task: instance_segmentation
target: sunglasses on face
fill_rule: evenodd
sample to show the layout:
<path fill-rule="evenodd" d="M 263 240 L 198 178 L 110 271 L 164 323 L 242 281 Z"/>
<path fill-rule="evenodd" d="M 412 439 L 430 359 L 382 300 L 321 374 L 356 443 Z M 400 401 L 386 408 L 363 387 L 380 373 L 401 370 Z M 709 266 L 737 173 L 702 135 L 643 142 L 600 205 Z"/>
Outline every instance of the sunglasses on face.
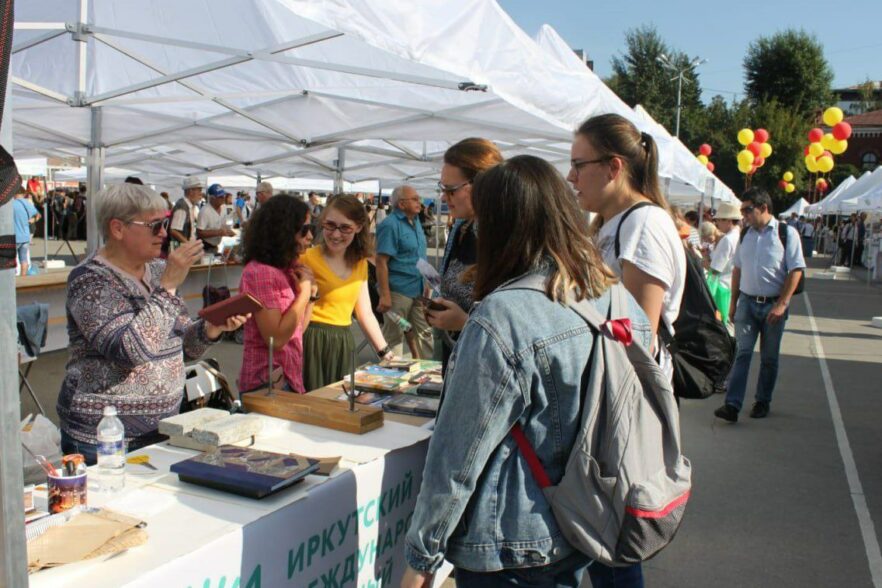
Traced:
<path fill-rule="evenodd" d="M 140 221 L 129 221 L 128 224 L 132 224 L 148 228 L 149 228 L 153 236 L 159 236 L 163 230 L 168 230 L 170 219 L 167 217 L 150 222 Z"/>
<path fill-rule="evenodd" d="M 745 206 L 740 209 L 741 213 L 743 214 L 747 214 L 751 213 L 755 210 L 755 206 Z"/>
<path fill-rule="evenodd" d="M 298 232 L 298 235 L 302 238 L 307 236 L 307 233 L 314 236 L 314 227 L 310 224 L 304 224 Z"/>
<path fill-rule="evenodd" d="M 342 235 L 349 235 L 354 232 L 356 227 L 352 225 L 348 224 L 337 224 L 333 222 L 329 221 L 322 222 L 322 227 L 323 231 L 329 234 L 333 233 L 334 231 L 338 231 Z"/>
<path fill-rule="evenodd" d="M 456 185 L 445 185 L 439 181 L 436 188 L 438 193 L 443 194 L 449 197 L 453 196 L 458 190 L 472 182 L 466 181 Z"/>

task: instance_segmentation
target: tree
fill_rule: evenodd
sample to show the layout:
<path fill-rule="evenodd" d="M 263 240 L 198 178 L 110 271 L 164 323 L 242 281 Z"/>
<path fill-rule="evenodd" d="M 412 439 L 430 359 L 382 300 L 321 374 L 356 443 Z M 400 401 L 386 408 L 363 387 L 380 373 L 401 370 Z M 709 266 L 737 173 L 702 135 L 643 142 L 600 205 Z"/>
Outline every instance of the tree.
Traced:
<path fill-rule="evenodd" d="M 756 105 L 764 102 L 775 101 L 782 107 L 792 109 L 804 116 L 813 115 L 830 104 L 833 73 L 823 54 L 823 48 L 817 39 L 804 31 L 787 30 L 768 37 L 761 37 L 750 44 L 743 63 L 745 71 L 745 91 L 752 104 Z"/>
<path fill-rule="evenodd" d="M 677 82 L 675 74 L 660 64 L 659 59 L 663 54 L 679 69 L 686 68 L 682 89 L 681 138 L 690 137 L 692 120 L 703 108 L 700 98 L 701 91 L 695 68 L 690 66 L 690 58 L 685 54 L 670 49 L 653 26 L 645 26 L 625 32 L 627 50 L 623 55 L 615 57 L 611 60 L 613 75 L 605 82 L 622 100 L 632 107 L 640 104 L 658 122 L 664 126 L 673 134 L 675 126 L 677 95 Z"/>
<path fill-rule="evenodd" d="M 882 109 L 882 93 L 877 88 L 877 83 L 867 78 L 866 81 L 856 87 L 860 97 L 858 104 L 852 105 L 849 110 L 849 114 L 861 114 L 872 111 Z"/>

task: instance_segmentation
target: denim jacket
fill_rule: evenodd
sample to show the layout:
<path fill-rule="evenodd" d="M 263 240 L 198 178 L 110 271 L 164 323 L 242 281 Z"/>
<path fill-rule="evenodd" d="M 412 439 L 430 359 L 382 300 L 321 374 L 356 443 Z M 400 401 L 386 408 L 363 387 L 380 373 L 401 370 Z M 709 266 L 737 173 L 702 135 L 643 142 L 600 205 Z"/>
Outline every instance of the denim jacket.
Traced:
<path fill-rule="evenodd" d="M 434 572 L 445 558 L 456 566 L 478 572 L 548 565 L 564 558 L 574 551 L 559 529 L 549 505 L 509 432 L 515 423 L 520 423 L 554 485 L 560 481 L 579 428 L 582 380 L 595 338 L 586 323 L 573 311 L 538 292 L 526 290 L 496 291 L 475 305 L 457 343 L 445 378 L 443 407 L 438 416 L 428 452 L 420 493 L 406 540 L 405 553 L 409 565 L 419 571 Z M 650 323 L 634 299 L 628 295 L 635 342 L 649 346 Z M 609 292 L 593 302 L 604 315 L 609 311 Z"/>

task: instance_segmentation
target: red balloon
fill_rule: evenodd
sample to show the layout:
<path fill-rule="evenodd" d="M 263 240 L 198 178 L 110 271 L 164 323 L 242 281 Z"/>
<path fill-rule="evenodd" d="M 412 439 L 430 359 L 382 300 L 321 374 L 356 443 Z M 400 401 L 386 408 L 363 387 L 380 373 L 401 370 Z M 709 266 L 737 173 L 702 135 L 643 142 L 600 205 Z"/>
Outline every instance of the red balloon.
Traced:
<path fill-rule="evenodd" d="M 754 137 L 755 141 L 761 143 L 759 144 L 765 143 L 769 140 L 770 136 L 767 130 L 761 128 L 754 131 Z"/>
<path fill-rule="evenodd" d="M 755 157 L 760 157 L 762 148 L 760 143 L 756 141 L 747 144 L 746 149 L 754 154 Z"/>
<path fill-rule="evenodd" d="M 787 183 L 786 181 L 782 179 L 778 183 L 779 188 L 784 189 L 786 189 Z"/>
<path fill-rule="evenodd" d="M 708 162 L 706 167 L 712 174 L 714 171 L 715 167 L 713 162 Z"/>
<path fill-rule="evenodd" d="M 712 149 L 710 145 L 705 143 L 706 144 L 702 144 L 699 148 L 699 152 L 701 155 L 710 156 L 712 152 Z"/>
<path fill-rule="evenodd" d="M 810 143 L 820 142 L 823 138 L 824 134 L 823 130 L 819 128 L 814 128 L 809 132 L 808 137 Z"/>
<path fill-rule="evenodd" d="M 810 154 L 810 150 L 808 146 L 807 145 L 804 149 L 804 155 L 806 156 Z"/>
<path fill-rule="evenodd" d="M 822 192 L 826 190 L 828 186 L 826 181 L 822 179 L 820 180 L 822 181 L 818 182 L 818 186 Z"/>
<path fill-rule="evenodd" d="M 851 137 L 852 132 L 852 128 L 850 124 L 846 122 L 842 121 L 834 126 L 832 130 L 833 136 L 838 140 L 846 140 Z"/>

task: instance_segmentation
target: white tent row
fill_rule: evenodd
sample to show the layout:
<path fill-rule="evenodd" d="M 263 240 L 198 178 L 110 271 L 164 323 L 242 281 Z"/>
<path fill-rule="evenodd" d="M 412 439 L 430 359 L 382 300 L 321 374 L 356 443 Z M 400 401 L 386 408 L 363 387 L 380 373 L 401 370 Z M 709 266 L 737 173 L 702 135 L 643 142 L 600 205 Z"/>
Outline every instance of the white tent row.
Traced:
<path fill-rule="evenodd" d="M 842 204 L 845 206 L 854 207 L 862 211 L 872 211 L 877 212 L 882 210 L 882 166 L 879 166 L 873 173 L 864 190 L 859 193 L 856 191 L 850 191 L 844 196 Z"/>
<path fill-rule="evenodd" d="M 536 42 L 548 56 L 567 68 L 577 79 L 582 80 L 585 89 L 583 94 L 598 93 L 604 97 L 608 104 L 621 106 L 617 111 L 654 137 L 659 147 L 661 176 L 671 179 L 665 184 L 666 194 L 672 202 L 679 204 L 697 204 L 705 192 L 709 201 L 738 201 L 733 192 L 704 166 L 696 158 L 682 143 L 651 117 L 642 106 L 638 105 L 632 111 L 581 61 L 554 28 L 546 24 L 541 27 L 535 38 Z M 569 112 L 570 122 L 575 126 L 584 119 L 583 112 L 573 105 Z M 713 183 L 712 191 L 708 189 L 710 179 Z"/>
<path fill-rule="evenodd" d="M 832 206 L 841 196 L 849 188 L 858 181 L 853 176 L 849 176 L 844 180 L 832 191 L 828 195 L 818 202 L 810 205 L 807 210 L 809 214 L 830 214 L 832 211 Z"/>
<path fill-rule="evenodd" d="M 872 172 L 867 171 L 856 180 L 849 178 L 841 183 L 839 187 L 824 199 L 810 207 L 810 212 L 820 214 L 838 214 L 858 212 L 871 205 L 864 202 L 864 198 L 871 196 L 882 187 L 882 165 Z"/>
<path fill-rule="evenodd" d="M 795 212 L 798 216 L 802 216 L 806 214 L 811 214 L 807 212 L 807 210 L 810 204 L 805 198 L 801 198 L 798 200 L 786 210 L 778 215 L 780 219 L 781 218 L 789 218 Z"/>

